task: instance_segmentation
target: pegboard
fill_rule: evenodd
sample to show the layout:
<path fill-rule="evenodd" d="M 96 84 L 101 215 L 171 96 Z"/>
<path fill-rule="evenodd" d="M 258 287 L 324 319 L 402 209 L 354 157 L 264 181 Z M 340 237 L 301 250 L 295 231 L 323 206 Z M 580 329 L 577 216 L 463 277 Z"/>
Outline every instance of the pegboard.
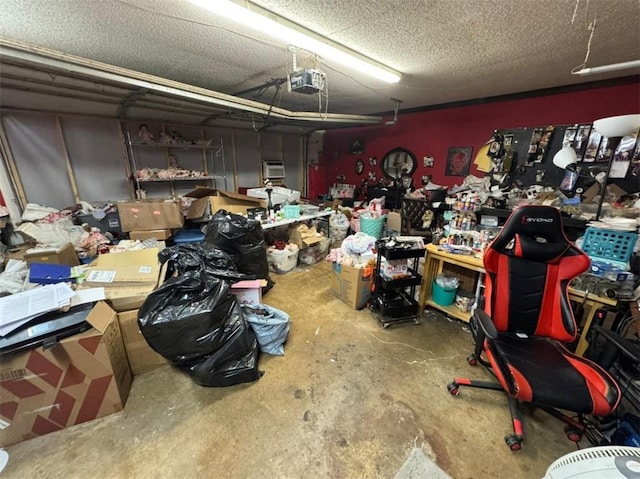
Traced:
<path fill-rule="evenodd" d="M 565 130 L 576 125 L 555 126 L 545 155 L 541 163 L 535 163 L 531 166 L 524 166 L 523 173 L 518 173 L 518 167 L 525 165 L 528 157 L 528 151 L 535 128 L 546 128 L 546 126 L 515 128 L 517 129 L 501 129 L 497 131 L 505 136 L 509 135 L 513 137 L 512 148 L 514 155 L 514 160 L 510 171 L 511 173 L 512 183 L 518 180 L 522 183 L 524 188 L 537 184 L 554 188 L 558 188 L 565 174 L 565 170 L 557 167 L 553 163 L 553 157 L 562 147 Z M 607 184 L 615 184 L 629 193 L 637 192 L 640 184 L 640 179 L 629 172 L 626 178 L 610 178 Z M 581 174 L 576 185 L 576 189 L 581 188 L 585 190 L 595 183 L 595 179 Z M 601 167 L 606 170 L 607 163 L 588 163 L 580 162 L 579 166 L 589 165 L 595 168 Z M 540 182 L 536 176 L 539 170 L 544 171 L 544 177 Z"/>

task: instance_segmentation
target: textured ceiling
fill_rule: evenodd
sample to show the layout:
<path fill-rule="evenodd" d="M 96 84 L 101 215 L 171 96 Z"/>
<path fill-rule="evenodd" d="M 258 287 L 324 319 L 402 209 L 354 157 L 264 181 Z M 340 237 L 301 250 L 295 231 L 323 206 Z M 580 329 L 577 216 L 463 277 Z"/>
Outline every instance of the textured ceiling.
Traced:
<path fill-rule="evenodd" d="M 309 3 L 298 0 L 255 0 L 257 4 L 404 73 L 399 84 L 388 85 L 322 60 L 319 66 L 328 74 L 329 112 L 366 114 L 394 109 L 391 97 L 402 100 L 401 109 L 405 109 L 501 95 L 637 74 L 639 70 L 580 77 L 569 72 L 584 61 L 590 33 L 586 25 L 597 19 L 587 67 L 640 59 L 640 1 L 632 0 L 318 0 Z M 0 0 L 0 36 L 229 94 L 234 94 L 286 75 L 292 68 L 292 58 L 285 45 L 231 23 L 182 0 Z M 318 96 L 287 92 L 285 87 L 276 98 L 275 105 L 295 111 L 317 111 Z M 269 104 L 276 89 L 266 90 L 258 100 Z M 300 54 L 298 64 L 313 66 L 313 58 Z"/>

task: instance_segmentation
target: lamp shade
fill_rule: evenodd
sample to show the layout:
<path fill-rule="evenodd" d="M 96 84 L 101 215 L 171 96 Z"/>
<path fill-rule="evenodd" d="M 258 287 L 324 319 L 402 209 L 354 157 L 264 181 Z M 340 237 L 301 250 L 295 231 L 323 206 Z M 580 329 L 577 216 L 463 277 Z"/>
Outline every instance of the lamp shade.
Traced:
<path fill-rule="evenodd" d="M 625 115 L 609 117 L 600 119 L 593 122 L 594 129 L 603 136 L 608 138 L 617 137 L 623 137 L 632 133 L 632 132 L 640 127 L 640 114 L 632 114 L 628 115 Z"/>
<path fill-rule="evenodd" d="M 558 167 L 563 169 L 567 169 L 571 165 L 575 165 L 577 162 L 577 155 L 574 149 L 570 146 L 565 146 L 556 153 L 553 158 L 553 164 Z"/>

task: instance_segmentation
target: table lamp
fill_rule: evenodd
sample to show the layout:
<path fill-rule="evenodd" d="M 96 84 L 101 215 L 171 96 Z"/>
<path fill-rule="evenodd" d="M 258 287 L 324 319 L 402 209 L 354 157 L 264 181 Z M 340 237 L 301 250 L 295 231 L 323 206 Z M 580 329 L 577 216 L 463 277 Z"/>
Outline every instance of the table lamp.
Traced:
<path fill-rule="evenodd" d="M 631 134 L 640 127 L 640 114 L 630 114 L 603 118 L 593 121 L 593 129 L 604 137 L 607 137 L 609 142 L 608 147 L 613 152 L 609 159 L 604 180 L 601 184 L 601 192 L 595 219 L 599 221 L 605 192 L 611 166 L 616 151 L 623 137 Z"/>

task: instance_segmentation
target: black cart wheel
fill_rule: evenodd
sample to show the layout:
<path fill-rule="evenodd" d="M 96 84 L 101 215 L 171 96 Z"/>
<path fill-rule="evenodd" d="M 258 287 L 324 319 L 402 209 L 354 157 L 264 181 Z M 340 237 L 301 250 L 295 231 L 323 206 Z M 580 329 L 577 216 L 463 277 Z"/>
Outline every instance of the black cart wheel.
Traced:
<path fill-rule="evenodd" d="M 459 385 L 454 382 L 452 382 L 447 385 L 447 388 L 449 392 L 452 396 L 457 396 L 459 393 Z"/>
<path fill-rule="evenodd" d="M 569 440 L 573 442 L 578 442 L 581 440 L 583 432 L 577 428 L 576 428 L 572 426 L 566 426 L 564 429 L 566 435 Z"/>
<path fill-rule="evenodd" d="M 469 365 L 474 366 L 476 366 L 478 363 L 476 356 L 472 353 L 466 357 L 466 359 Z"/>
<path fill-rule="evenodd" d="M 513 451 L 517 451 L 521 449 L 522 445 L 522 438 L 521 438 L 514 434 L 510 434 L 505 436 L 505 441 L 508 447 Z"/>

